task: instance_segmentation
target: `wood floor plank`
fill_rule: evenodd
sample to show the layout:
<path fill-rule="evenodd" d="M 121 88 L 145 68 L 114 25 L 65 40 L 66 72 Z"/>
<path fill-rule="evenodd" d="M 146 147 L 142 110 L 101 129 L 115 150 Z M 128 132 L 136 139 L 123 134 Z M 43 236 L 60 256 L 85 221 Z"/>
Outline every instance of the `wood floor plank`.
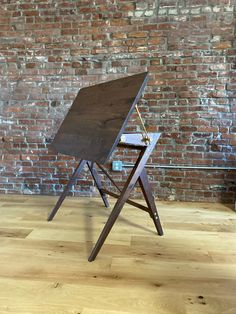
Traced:
<path fill-rule="evenodd" d="M 129 311 L 129 313 L 163 313 L 163 314 L 176 312 L 175 313 L 180 314 L 185 313 L 185 308 L 182 302 L 182 298 L 180 294 L 173 294 L 172 297 L 175 302 L 172 303 L 168 302 L 168 296 L 156 290 L 152 291 L 137 287 L 126 287 L 126 289 L 119 287 L 103 287 L 81 284 L 65 284 L 59 281 L 47 282 L 27 280 L 28 281 L 21 280 L 13 281 L 15 280 L 0 280 L 0 291 L 4 289 L 10 292 L 14 288 L 14 303 L 11 293 L 6 293 L 3 299 L 1 291 L 0 294 L 0 310 L 14 313 L 81 313 L 84 308 L 89 309 L 94 309 L 107 311 L 112 308 L 115 312 Z"/>
<path fill-rule="evenodd" d="M 126 205 L 95 261 L 91 263 L 87 262 L 87 258 L 111 210 L 104 208 L 100 199 L 92 198 L 67 198 L 54 220 L 50 222 L 46 221 L 47 216 L 57 199 L 56 197 L 42 196 L 0 196 L 0 313 L 31 314 L 122 314 L 209 314 L 236 314 L 236 215 L 228 205 L 220 204 L 168 202 L 156 202 L 163 223 L 165 235 L 161 237 L 157 236 L 153 223 L 147 213 Z"/>
<path fill-rule="evenodd" d="M 0 237 L 7 237 L 20 238 L 24 238 L 30 234 L 33 230 L 34 229 L 18 228 L 19 229 L 11 228 L 0 228 Z"/>

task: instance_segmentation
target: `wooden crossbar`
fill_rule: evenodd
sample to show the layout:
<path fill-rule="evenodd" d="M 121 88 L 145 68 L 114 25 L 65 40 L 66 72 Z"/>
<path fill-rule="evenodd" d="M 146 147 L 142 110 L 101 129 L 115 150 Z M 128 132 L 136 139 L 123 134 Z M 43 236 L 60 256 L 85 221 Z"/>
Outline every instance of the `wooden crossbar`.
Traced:
<path fill-rule="evenodd" d="M 143 141 L 142 135 L 138 134 L 126 134 L 121 145 L 123 145 L 127 148 L 135 149 L 139 148 L 140 150 L 137 160 L 123 188 L 121 190 L 119 187 L 107 171 L 103 167 L 98 164 L 97 165 L 110 180 L 120 193 L 118 194 L 112 192 L 102 187 L 102 184 L 98 173 L 93 162 L 85 160 L 81 160 L 64 190 L 48 217 L 49 221 L 53 219 L 72 186 L 73 185 L 83 169 L 85 164 L 87 165 L 102 198 L 105 206 L 109 208 L 109 203 L 107 197 L 109 195 L 117 199 L 117 200 L 105 225 L 88 259 L 90 262 L 94 260 L 99 252 L 110 231 L 119 215 L 125 203 L 127 203 L 147 212 L 152 218 L 158 234 L 163 236 L 163 232 L 158 213 L 156 207 L 154 198 L 152 194 L 150 185 L 148 181 L 148 177 L 146 172 L 145 165 L 157 142 L 160 136 L 160 133 L 152 133 L 148 135 L 150 139 L 149 143 Z M 147 204 L 147 207 L 134 201 L 129 199 L 130 194 L 138 181 Z"/>

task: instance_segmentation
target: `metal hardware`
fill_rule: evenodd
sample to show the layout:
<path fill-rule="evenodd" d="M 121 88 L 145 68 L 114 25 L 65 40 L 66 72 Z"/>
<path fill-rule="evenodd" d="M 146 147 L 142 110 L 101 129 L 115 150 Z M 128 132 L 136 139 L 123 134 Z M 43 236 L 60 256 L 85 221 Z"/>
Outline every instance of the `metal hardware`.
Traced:
<path fill-rule="evenodd" d="M 138 115 L 143 128 L 145 134 L 142 133 L 143 139 L 142 139 L 145 143 L 146 144 L 148 145 L 151 141 L 150 137 L 149 136 L 143 121 L 139 110 L 137 105 L 136 104 L 135 108 Z"/>

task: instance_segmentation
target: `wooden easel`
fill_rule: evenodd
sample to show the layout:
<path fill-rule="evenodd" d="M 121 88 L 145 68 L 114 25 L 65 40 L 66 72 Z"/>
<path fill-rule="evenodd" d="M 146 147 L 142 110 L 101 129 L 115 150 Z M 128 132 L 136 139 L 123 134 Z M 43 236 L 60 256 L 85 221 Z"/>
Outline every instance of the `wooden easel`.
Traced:
<path fill-rule="evenodd" d="M 85 160 L 81 160 L 56 204 L 48 217 L 48 221 L 52 220 L 57 212 L 72 186 L 87 163 L 89 169 L 101 196 L 106 207 L 110 207 L 107 198 L 107 194 L 118 199 L 101 233 L 99 238 L 92 251 L 88 259 L 90 262 L 95 259 L 122 209 L 126 202 L 129 204 L 139 208 L 149 213 L 155 225 L 158 235 L 164 235 L 158 214 L 146 171 L 145 165 L 157 142 L 160 136 L 160 133 L 149 133 L 150 143 L 148 144 L 143 142 L 141 134 L 126 134 L 121 138 L 123 138 L 118 145 L 118 147 L 139 150 L 140 152 L 137 160 L 122 190 L 117 185 L 105 169 L 99 164 Z M 129 199 L 129 196 L 137 181 L 138 181 L 147 204 L 147 207 L 134 201 Z M 104 174 L 109 178 L 112 183 L 118 190 L 121 194 L 116 194 L 102 187 L 101 181 L 98 173 L 96 169 L 95 164 L 99 167 Z"/>
<path fill-rule="evenodd" d="M 88 261 L 93 261 L 96 257 L 123 207 L 126 202 L 143 210 L 148 212 L 153 220 L 159 235 L 163 234 L 159 218 L 145 168 L 145 165 L 157 142 L 160 136 L 160 133 L 147 133 L 143 121 L 141 120 L 145 134 L 124 134 L 125 127 L 135 107 L 140 118 L 141 116 L 137 107 L 137 103 L 148 81 L 148 73 L 144 72 L 138 74 L 88 87 L 82 88 L 79 92 L 57 133 L 52 144 L 57 151 L 64 154 L 76 156 L 80 158 L 80 162 L 74 172 L 68 183 L 48 218 L 49 221 L 53 219 L 72 186 L 75 182 L 85 165 L 87 165 L 89 169 L 106 207 L 110 206 L 107 199 L 107 194 L 118 199 L 91 254 Z M 114 150 L 117 146 L 132 149 L 139 150 L 139 156 L 122 190 L 121 191 L 112 178 L 102 166 L 109 158 Z M 129 199 L 129 196 L 138 180 L 147 203 L 147 207 Z M 95 165 L 97 165 L 116 187 L 120 194 L 116 194 L 102 187 L 101 181 Z"/>

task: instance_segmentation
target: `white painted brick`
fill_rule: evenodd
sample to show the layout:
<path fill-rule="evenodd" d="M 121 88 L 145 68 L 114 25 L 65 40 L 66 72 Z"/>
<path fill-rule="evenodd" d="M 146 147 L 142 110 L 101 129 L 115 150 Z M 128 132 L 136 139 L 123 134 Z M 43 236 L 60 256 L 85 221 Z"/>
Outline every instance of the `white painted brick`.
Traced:
<path fill-rule="evenodd" d="M 135 14 L 136 17 L 140 17 L 143 16 L 144 12 L 142 11 L 136 11 Z"/>
<path fill-rule="evenodd" d="M 154 12 L 153 10 L 148 10 L 145 12 L 145 16 L 152 16 Z"/>
<path fill-rule="evenodd" d="M 180 13 L 181 11 L 181 14 L 188 14 L 189 12 L 189 10 L 187 9 L 181 9 Z"/>
<path fill-rule="evenodd" d="M 227 12 L 233 12 L 234 11 L 234 7 L 232 6 L 233 7 L 227 6 L 229 7 L 225 7 L 224 10 Z"/>
<path fill-rule="evenodd" d="M 200 8 L 194 8 L 196 9 L 191 9 L 191 14 L 199 14 L 200 12 Z"/>
<path fill-rule="evenodd" d="M 208 13 L 212 12 L 212 7 L 205 7 L 203 8 L 202 9 L 203 14 L 204 13 Z"/>
<path fill-rule="evenodd" d="M 217 13 L 221 11 L 221 8 L 216 6 L 217 7 L 213 7 L 213 12 Z"/>
<path fill-rule="evenodd" d="M 177 9 L 169 9 L 169 14 L 172 15 L 177 15 L 178 13 Z"/>
<path fill-rule="evenodd" d="M 159 15 L 165 15 L 167 12 L 167 10 L 165 9 L 160 9 L 158 12 Z"/>

